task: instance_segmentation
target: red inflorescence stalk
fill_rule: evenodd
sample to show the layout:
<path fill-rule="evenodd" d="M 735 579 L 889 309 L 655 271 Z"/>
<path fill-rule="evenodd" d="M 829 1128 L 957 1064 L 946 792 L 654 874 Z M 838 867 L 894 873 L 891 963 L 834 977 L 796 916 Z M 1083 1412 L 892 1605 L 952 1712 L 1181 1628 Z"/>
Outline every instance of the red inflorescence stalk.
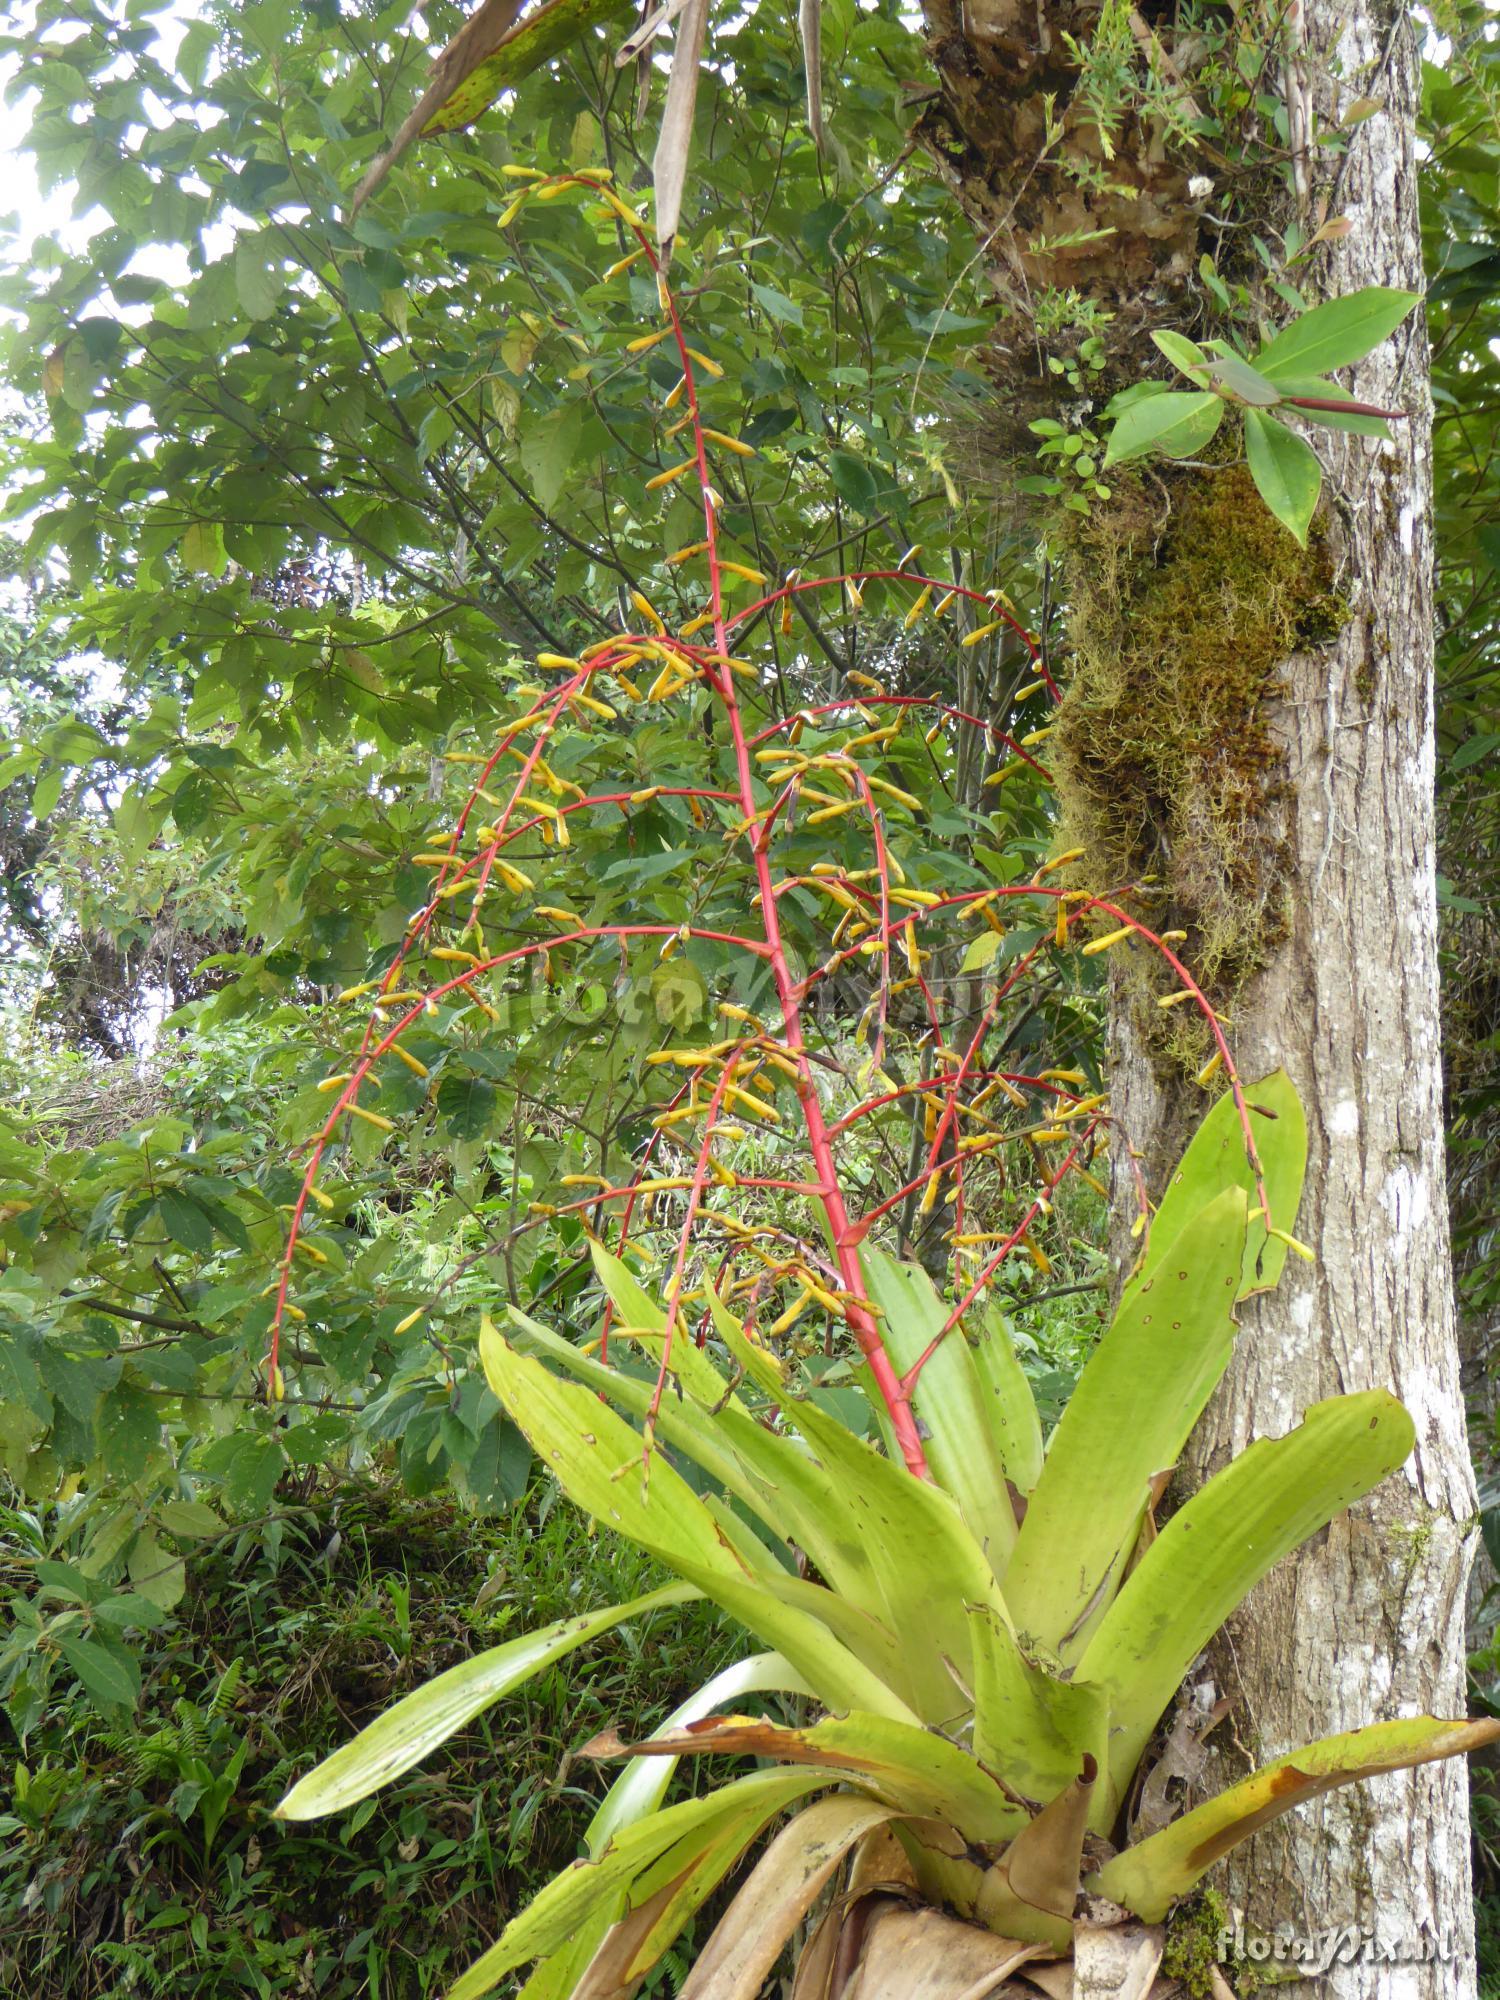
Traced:
<path fill-rule="evenodd" d="M 1066 1174 L 1083 1166 L 1109 1116 L 1098 1100 L 1072 1096 L 1051 1076 L 982 1066 L 983 1047 L 1002 1002 L 1039 958 L 1044 943 L 1033 944 L 995 987 L 961 1055 L 945 1049 L 941 1010 L 924 973 L 920 930 L 947 913 L 980 911 L 1012 898 L 1050 900 L 1057 912 L 1055 939 L 1061 945 L 1083 918 L 1099 913 L 1161 954 L 1210 1028 L 1236 1104 L 1266 1223 L 1271 1221 L 1245 1100 L 1220 1022 L 1170 942 L 1123 908 L 1124 888 L 1112 898 L 1085 896 L 1040 880 L 944 895 L 924 894 L 918 906 L 901 909 L 876 785 L 893 792 L 848 753 L 824 753 L 775 778 L 769 805 L 758 802 L 755 758 L 797 758 L 797 751 L 767 748 L 782 736 L 794 746 L 804 725 L 847 713 L 857 717 L 872 708 L 930 711 L 934 718 L 972 727 L 1046 778 L 1041 762 L 999 726 L 936 698 L 871 691 L 820 704 L 747 733 L 729 648 L 731 633 L 802 592 L 890 580 L 983 605 L 992 624 L 1006 624 L 1021 638 L 1048 693 L 1058 695 L 1035 639 L 995 594 L 955 585 L 903 566 L 791 581 L 726 617 L 719 521 L 694 354 L 645 227 L 598 176 L 571 173 L 531 187 L 576 185 L 599 195 L 628 224 L 655 275 L 669 336 L 676 346 L 703 520 L 712 646 L 696 646 L 671 634 L 638 592 L 634 601 L 657 629 L 645 634 L 623 633 L 571 661 L 541 656 L 539 664 L 563 668 L 565 679 L 504 727 L 492 754 L 467 759 L 480 769 L 442 855 L 432 857 L 440 878 L 379 980 L 344 997 L 375 993 L 359 1046 L 325 1122 L 314 1137 L 278 1271 L 267 1367 L 273 1393 L 280 1395 L 279 1332 L 289 1310 L 290 1277 L 321 1163 L 343 1119 L 351 1115 L 386 1123 L 359 1104 L 362 1086 L 411 1025 L 447 997 L 460 994 L 485 1013 L 491 1011 L 475 990 L 479 980 L 495 971 L 582 942 L 659 938 L 665 951 L 693 936 L 742 950 L 769 969 L 780 1017 L 773 1036 L 757 1029 L 718 1047 L 716 1081 L 707 1102 L 699 1105 L 692 1076 L 670 1099 L 632 1177 L 618 1185 L 603 1183 L 577 1202 L 546 1208 L 534 1220 L 624 1203 L 619 1232 L 622 1249 L 641 1197 L 667 1188 L 687 1194 L 668 1286 L 666 1331 L 647 1431 L 646 1451 L 670 1370 L 672 1347 L 680 1319 L 695 1227 L 700 1220 L 726 1220 L 704 1205 L 714 1183 L 795 1193 L 814 1199 L 823 1211 L 837 1290 L 817 1294 L 842 1313 L 863 1356 L 906 1466 L 916 1476 L 926 1476 L 926 1459 L 911 1398 L 926 1362 L 1030 1230 Z M 736 833 L 747 841 L 757 887 L 760 935 L 663 924 L 567 924 L 555 934 L 496 952 L 485 947 L 478 913 L 496 873 L 508 883 L 524 879 L 503 858 L 503 850 L 528 833 L 564 839 L 568 817 L 606 807 L 625 811 L 658 795 L 688 799 L 701 824 L 703 806 L 728 806 L 737 817 Z M 897 1374 L 865 1288 L 858 1247 L 874 1225 L 924 1188 L 934 1198 L 943 1173 L 951 1173 L 958 1236 L 962 1237 L 965 1161 L 990 1157 L 1001 1146 L 1033 1142 L 1029 1130 L 993 1130 L 958 1146 L 961 1119 L 981 1115 L 963 1093 L 978 1084 L 981 1099 L 999 1088 L 1021 1103 L 1024 1088 L 1057 1102 L 1062 1116 L 1079 1116 L 1078 1136 L 1054 1172 L 1041 1172 L 1042 1188 L 963 1294 L 937 1336 L 904 1374 Z M 680 687 L 706 686 L 726 720 L 735 781 L 732 789 L 679 786 L 583 794 L 540 809 L 528 790 L 540 775 L 555 784 L 542 753 L 567 713 L 614 714 L 589 691 L 597 680 L 612 676 L 630 686 L 625 671 L 646 656 L 663 662 L 663 676 L 681 674 Z M 803 1022 L 803 1002 L 816 984 L 872 950 L 881 959 L 870 1073 L 885 1085 L 831 1123 L 825 1115 Z M 750 1101 L 738 1080 L 768 1059 L 787 1066 L 794 1079 L 812 1176 L 731 1173 L 717 1162 L 712 1149 L 719 1116 L 729 1101 Z M 876 889 L 838 870 L 776 883 L 771 864 L 772 832 L 796 810 L 806 768 L 815 768 L 846 788 L 849 806 L 858 806 L 871 831 Z M 851 1216 L 835 1153 L 835 1142 L 886 1106 L 908 1097 L 934 1107 L 921 1172 L 860 1215 Z M 789 962 L 778 898 L 802 881 L 835 892 L 848 911 L 861 913 L 861 929 L 800 979 Z M 891 953 L 898 944 L 922 1004 L 939 1073 L 921 1082 L 893 1085 L 881 1075 L 893 982 Z M 652 1158 L 683 1098 L 704 1124 L 689 1174 L 652 1177 Z M 460 892 L 472 898 L 463 938 L 475 942 L 472 952 L 427 944 L 439 913 Z M 399 990 L 402 969 L 424 948 L 465 967 L 431 986 Z M 801 1250 L 751 1282 L 752 1300 L 782 1275 L 830 1268 L 820 1256 Z M 465 860 L 458 849 L 482 801 L 499 807 L 478 852 Z M 503 802 L 487 791 L 502 763 L 513 758 L 520 764 Z M 610 1315 L 606 1309 L 602 1349 L 607 1358 Z M 517 741 L 528 729 L 535 738 L 527 750 Z M 1142 1189 L 1142 1217 L 1150 1217 Z"/>

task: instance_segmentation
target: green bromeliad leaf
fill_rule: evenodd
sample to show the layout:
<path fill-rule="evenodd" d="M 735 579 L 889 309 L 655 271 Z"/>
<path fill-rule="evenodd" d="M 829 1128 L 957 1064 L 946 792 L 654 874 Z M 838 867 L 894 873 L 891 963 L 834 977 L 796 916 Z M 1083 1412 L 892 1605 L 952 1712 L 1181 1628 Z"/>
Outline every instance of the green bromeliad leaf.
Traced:
<path fill-rule="evenodd" d="M 933 1482 L 915 1480 L 809 1399 L 792 1395 L 774 1356 L 750 1343 L 726 1312 L 716 1321 L 731 1355 L 751 1380 L 781 1400 L 783 1418 L 797 1429 L 835 1484 L 837 1502 L 875 1569 L 883 1596 L 882 1621 L 914 1656 L 920 1652 L 942 1670 L 934 1698 L 938 1706 L 923 1719 L 941 1722 L 953 1716 L 955 1688 L 946 1661 L 967 1687 L 972 1640 L 965 1606 L 986 1605 L 1008 1633 L 1010 1620 L 990 1562 L 963 1519 L 955 1500 Z M 922 1647 L 910 1643 L 916 1632 L 925 1635 Z"/>
<path fill-rule="evenodd" d="M 1466 1721 L 1421 1717 L 1379 1724 L 1317 1741 L 1272 1762 L 1229 1790 L 1178 1819 L 1161 1832 L 1116 1857 L 1084 1882 L 1090 1892 L 1109 1897 L 1148 1921 L 1157 1922 L 1175 1902 L 1188 1894 L 1216 1861 L 1266 1824 L 1325 1792 L 1360 1779 L 1468 1753 L 1500 1738 L 1500 1720 Z"/>
<path fill-rule="evenodd" d="M 1011 1630 L 986 1606 L 971 1609 L 973 1655 L 974 1749 L 979 1760 L 1034 1803 L 1041 1804 L 1057 1795 L 1076 1775 L 1086 1754 L 1092 1756 L 1102 1773 L 1106 1762 L 1108 1712 L 1101 1691 L 1079 1676 L 1064 1680 L 1047 1672 L 1022 1653 Z"/>
<path fill-rule="evenodd" d="M 551 1880 L 450 1990 L 446 2000 L 478 2000 L 515 1967 L 559 1951 L 603 1906 L 612 1910 L 622 1895 L 628 1908 L 640 1908 L 661 1885 L 653 1871 L 670 1855 L 667 1880 L 689 1868 L 694 1856 L 713 1852 L 725 1872 L 777 1812 L 836 1780 L 821 1770 L 758 1770 L 708 1794 L 660 1810 L 614 1834 L 597 1857 L 580 1860 Z"/>
<path fill-rule="evenodd" d="M 731 1511 L 712 1498 L 705 1502 L 720 1531 L 779 1601 L 819 1616 L 855 1654 L 927 1720 L 944 1720 L 952 1713 L 953 1683 L 937 1649 L 902 1646 L 896 1635 L 910 1605 L 846 1501 L 845 1488 L 799 1437 L 758 1421 L 708 1355 L 686 1337 L 674 1341 L 668 1371 L 684 1394 L 664 1397 L 657 1421 L 661 1438 L 699 1464 L 745 1505 L 779 1541 L 790 1535 L 809 1556 L 829 1588 L 794 1575 L 791 1562 L 778 1566 Z M 603 1365 L 514 1313 L 529 1348 L 542 1352 L 639 1420 L 652 1399 L 649 1385 Z M 614 1338 L 630 1338 L 658 1362 L 666 1317 L 615 1258 L 596 1247 L 596 1266 L 625 1323 Z M 710 1295 L 717 1323 L 749 1380 L 779 1397 L 785 1393 L 775 1358 L 749 1345 L 735 1319 Z M 923 1498 L 907 1498 L 908 1483 L 895 1467 L 876 1474 L 890 1494 L 921 1510 Z M 874 1455 L 836 1427 L 865 1467 Z"/>
<path fill-rule="evenodd" d="M 1283 1438 L 1257 1440 L 1195 1494 L 1159 1533 L 1100 1622 L 1080 1664 L 1080 1674 L 1101 1686 L 1110 1704 L 1110 1768 L 1096 1805 L 1096 1831 L 1111 1826 L 1137 1763 L 1194 1657 L 1266 1572 L 1402 1463 L 1414 1443 L 1414 1427 L 1404 1407 L 1385 1391 L 1372 1391 L 1329 1399 L 1309 1408 L 1302 1424 Z"/>
<path fill-rule="evenodd" d="M 632 1760 L 614 1781 L 593 1816 L 584 1837 L 588 1857 L 598 1860 L 615 1834 L 659 1811 L 679 1761 L 672 1757 L 643 1757 Z M 568 2000 L 610 1927 L 626 1914 L 626 1896 L 621 1892 L 600 1899 L 579 1929 L 535 1966 L 518 2000 Z M 669 1716 L 665 1727 L 676 1727 L 716 1711 L 750 1692 L 812 1693 L 779 1654 L 757 1654 L 728 1667 L 681 1703 Z"/>
<path fill-rule="evenodd" d="M 583 1386 L 559 1380 L 538 1363 L 520 1355 L 486 1319 L 481 1330 L 480 1354 L 490 1387 L 569 1496 L 602 1525 L 639 1544 L 699 1588 L 766 1643 L 784 1654 L 832 1710 L 865 1709 L 914 1721 L 909 1706 L 812 1615 L 773 1596 L 733 1550 L 706 1507 L 658 1452 L 646 1467 L 642 1437 Z"/>
<path fill-rule="evenodd" d="M 581 1754 L 601 1758 L 650 1755 L 745 1755 L 787 1764 L 807 1764 L 834 1771 L 872 1791 L 878 1798 L 915 1816 L 941 1819 L 974 1843 L 1012 1838 L 1026 1822 L 1026 1814 L 970 1754 L 934 1731 L 867 1714 L 853 1713 L 799 1729 L 755 1717 L 719 1715 L 664 1730 L 644 1743 L 625 1743 L 615 1731 L 604 1732 L 585 1746 Z"/>
<path fill-rule="evenodd" d="M 1147 1246 L 1136 1275 L 1143 1276 L 1155 1269 L 1182 1228 L 1227 1187 L 1243 1188 L 1253 1208 L 1260 1206 L 1236 1103 L 1228 1091 L 1206 1113 L 1170 1177 L 1152 1221 Z M 1306 1119 L 1299 1096 L 1285 1070 L 1279 1070 L 1243 1090 L 1270 1206 L 1272 1227 L 1293 1232 L 1305 1174 L 1307 1147 Z M 1267 1235 L 1265 1218 L 1255 1214 L 1248 1224 L 1239 1297 L 1276 1287 L 1289 1254 L 1285 1240 Z"/>
<path fill-rule="evenodd" d="M 562 1620 L 487 1651 L 452 1668 L 399 1701 L 297 1783 L 276 1808 L 276 1817 L 297 1820 L 316 1818 L 345 1808 L 411 1768 L 480 1712 L 545 1667 L 613 1626 L 661 1607 L 692 1601 L 704 1595 L 695 1585 L 678 1582 L 631 1601 Z"/>
<path fill-rule="evenodd" d="M 1044 1436 L 1032 1386 L 1019 1361 L 1007 1321 L 998 1304 L 991 1302 L 983 1309 L 980 1327 L 972 1346 L 974 1364 L 988 1402 L 989 1422 L 994 1428 L 1007 1477 L 1022 1497 L 1030 1494 L 1040 1476 L 1044 1454 Z"/>
<path fill-rule="evenodd" d="M 1017 1630 L 1066 1659 L 1077 1659 L 1092 1628 L 1118 1588 L 1146 1508 L 1153 1479 L 1173 1466 L 1229 1360 L 1234 1332 L 1233 1309 L 1241 1279 L 1247 1212 L 1246 1194 L 1238 1187 L 1226 1190 L 1187 1223 L 1150 1268 L 1127 1286 L 1112 1323 L 1085 1368 L 1054 1436 L 1004 1581 L 1005 1593 Z"/>
<path fill-rule="evenodd" d="M 1007 1485 L 1008 1468 L 1001 1451 L 1005 1433 L 998 1421 L 994 1395 L 987 1391 L 963 1328 L 956 1325 L 945 1335 L 922 1366 L 911 1401 L 923 1428 L 925 1451 L 933 1477 L 956 1500 L 973 1537 L 985 1551 L 997 1575 L 1002 1575 L 1016 1539 L 1015 1517 Z M 877 1248 L 866 1245 L 860 1256 L 871 1298 L 880 1310 L 880 1330 L 898 1376 L 911 1369 L 941 1332 L 950 1313 L 922 1267 L 900 1262 Z"/>

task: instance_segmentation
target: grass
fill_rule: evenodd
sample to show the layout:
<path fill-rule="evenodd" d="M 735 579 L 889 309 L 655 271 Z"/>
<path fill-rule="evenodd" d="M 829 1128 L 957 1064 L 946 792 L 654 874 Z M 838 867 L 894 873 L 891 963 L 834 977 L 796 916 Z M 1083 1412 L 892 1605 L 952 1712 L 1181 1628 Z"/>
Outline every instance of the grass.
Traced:
<path fill-rule="evenodd" d="M 316 1994 L 323 2000 L 423 2000 L 438 1993 L 545 1879 L 571 1859 L 603 1782 L 587 1765 L 566 1770 L 567 1753 L 610 1721 L 646 1728 L 737 1649 L 734 1635 L 711 1610 L 688 1605 L 610 1634 L 498 1705 L 429 1763 L 333 1822 L 284 1827 L 269 1816 L 287 1783 L 397 1697 L 468 1654 L 515 1632 L 645 1589 L 661 1579 L 647 1559 L 621 1544 L 597 1540 L 544 1483 L 510 1516 L 479 1522 L 445 1501 L 412 1502 L 384 1485 L 343 1485 L 198 1564 L 176 1625 L 152 1636 L 140 1713 L 107 1726 L 80 1701 L 61 1701 L 26 1738 L 0 1825 L 0 1989 L 36 2000 L 103 2000 L 170 1993 L 177 2000 Z"/>

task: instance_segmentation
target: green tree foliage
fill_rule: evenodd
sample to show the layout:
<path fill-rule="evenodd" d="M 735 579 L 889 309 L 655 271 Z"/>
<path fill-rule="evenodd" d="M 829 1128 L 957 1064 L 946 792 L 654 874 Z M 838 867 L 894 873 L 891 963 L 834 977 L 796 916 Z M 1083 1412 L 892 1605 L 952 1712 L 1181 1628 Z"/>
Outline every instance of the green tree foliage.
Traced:
<path fill-rule="evenodd" d="M 478 1299 L 594 1311 L 580 1226 L 521 1227 L 570 1172 L 618 1173 L 648 1136 L 636 1086 L 641 1059 L 732 989 L 725 957 L 697 942 L 670 962 L 609 947 L 496 993 L 497 1019 L 461 1007 L 407 1044 L 428 1075 L 385 1064 L 375 1114 L 340 1140 L 300 1265 L 286 1405 L 266 1403 L 262 1371 L 287 1212 L 352 1030 L 330 999 L 382 969 L 432 877 L 416 857 L 446 837 L 467 793 L 467 765 L 535 680 L 534 651 L 570 653 L 615 628 L 636 587 L 680 624 L 702 609 L 702 566 L 665 560 L 695 536 L 690 507 L 651 479 L 675 462 L 668 360 L 631 349 L 657 305 L 641 266 L 605 281 L 633 240 L 575 198 L 514 206 L 526 171 L 568 159 L 638 177 L 643 140 L 601 34 L 519 88 L 505 120 L 407 158 L 351 226 L 346 192 L 373 147 L 371 74 L 399 100 L 427 59 L 396 13 L 368 20 L 272 6 L 208 12 L 176 42 L 130 11 L 47 9 L 21 50 L 43 183 L 73 180 L 95 227 L 84 250 L 44 241 L 6 281 L 8 377 L 26 399 L 6 468 L 28 647 L 63 662 L 54 681 L 19 673 L 4 799 L 50 928 L 20 989 L 1 1145 L 3 1463 L 33 1505 L 79 1490 L 54 1554 L 79 1572 L 7 1661 L 21 1715 L 51 1674 L 89 1660 L 107 1706 L 131 1693 L 130 1638 L 182 1597 L 186 1560 L 227 1521 L 261 1517 L 341 1456 L 392 1458 L 415 1493 L 448 1481 L 476 1508 L 510 1504 L 529 1466 L 473 1362 Z M 942 191 L 903 159 L 904 85 L 917 50 L 895 9 L 850 9 L 827 26 L 837 144 L 824 160 L 804 132 L 799 51 L 782 21 L 723 36 L 701 101 L 699 162 L 676 260 L 724 426 L 759 456 L 723 455 L 725 554 L 752 574 L 891 568 L 918 541 L 984 588 L 1014 553 L 986 498 L 964 499 L 970 419 L 934 427 L 930 412 L 968 409 L 983 275 L 940 222 Z M 553 754 L 558 784 L 658 796 L 578 819 L 567 848 L 528 843 L 539 899 L 603 925 L 625 916 L 673 925 L 743 909 L 747 878 L 678 789 L 721 783 L 722 744 L 691 704 L 662 704 L 625 727 L 588 717 Z M 862 601 L 798 599 L 790 629 L 762 620 L 773 663 L 766 715 L 847 691 L 850 671 L 946 688 L 965 712 L 1002 716 L 1034 670 L 1007 624 L 966 649 L 906 621 L 912 590 L 871 582 Z M 889 777 L 922 801 L 902 838 L 941 884 L 1007 880 L 1045 851 L 1048 816 L 1025 766 L 998 790 L 986 733 L 962 728 L 929 745 L 917 727 L 889 751 Z M 1050 1014 L 1057 1060 L 1088 1063 L 1096 1009 L 1066 981 L 1016 1031 L 1022 1051 Z M 485 918 L 490 947 L 535 942 L 538 918 L 500 903 Z M 67 1045 L 129 1052 L 154 1040 L 157 1054 L 98 1079 Z M 820 908 L 802 892 L 785 909 L 794 946 L 811 951 Z M 1094 1282 L 1088 1253 L 1062 1250 L 1061 1281 Z M 1017 732 L 1044 720 L 1034 695 L 1014 711 Z M 867 1172 L 908 1142 L 901 1119 Z M 98 995 L 91 1031 L 74 991 Z"/>
<path fill-rule="evenodd" d="M 1429 277 L 1428 314 L 1433 340 L 1434 482 L 1439 570 L 1439 793 L 1441 812 L 1446 995 L 1445 1024 L 1456 1257 L 1463 1303 L 1477 1326 L 1491 1319 L 1500 1300 L 1500 1260 L 1492 1176 L 1486 1169 L 1500 1131 L 1500 991 L 1497 987 L 1500 829 L 1500 679 L 1496 673 L 1500 627 L 1500 488 L 1496 476 L 1500 404 L 1500 61 L 1493 20 L 1483 9 L 1460 5 L 1436 10 L 1436 20 L 1449 46 L 1425 70 L 1424 124 L 1430 153 L 1423 176 L 1423 228 Z"/>

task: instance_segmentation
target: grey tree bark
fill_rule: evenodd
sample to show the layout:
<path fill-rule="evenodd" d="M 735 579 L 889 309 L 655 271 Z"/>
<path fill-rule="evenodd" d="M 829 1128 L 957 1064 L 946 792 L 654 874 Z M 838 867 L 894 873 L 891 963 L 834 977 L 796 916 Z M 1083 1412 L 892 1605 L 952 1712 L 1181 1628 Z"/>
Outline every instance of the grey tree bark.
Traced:
<path fill-rule="evenodd" d="M 1286 1065 L 1309 1112 L 1311 1164 L 1296 1233 L 1317 1253 L 1315 1267 L 1293 1259 L 1278 1292 L 1247 1307 L 1234 1364 L 1184 1473 L 1195 1484 L 1256 1435 L 1284 1433 L 1321 1396 L 1375 1386 L 1392 1388 L 1413 1412 L 1419 1443 L 1407 1469 L 1265 1582 L 1207 1666 L 1235 1705 L 1203 1782 L 1209 1790 L 1307 1739 L 1399 1715 L 1464 1713 L 1464 1599 L 1477 1511 L 1465 1434 L 1448 1254 L 1440 1099 L 1433 783 L 1429 402 L 1425 332 L 1413 321 L 1357 372 L 1356 395 L 1409 413 L 1392 444 L 1320 431 L 1337 587 L 1351 614 L 1336 643 L 1286 661 L 1271 717 L 1284 758 L 1289 935 L 1234 1003 L 1234 1047 L 1245 1078 Z M 994 362 L 1021 419 L 1048 388 L 1026 379 L 1027 299 L 1043 286 L 1071 286 L 1111 310 L 1115 336 L 1173 320 L 1205 245 L 1194 184 L 1145 117 L 1116 131 L 1108 195 L 1089 197 L 1067 160 L 1096 146 L 1092 127 L 1070 112 L 1066 33 L 1087 36 L 1099 17 L 1095 0 L 924 0 L 938 85 L 918 132 L 976 233 L 1004 305 Z M 1286 1990 L 1357 2000 L 1463 2000 L 1474 1992 L 1465 1769 L 1451 1763 L 1353 1788 L 1282 1821 L 1241 1851 L 1227 1877 L 1230 1898 L 1260 1932 L 1345 1930 L 1354 1958 Z M 1352 230 L 1299 281 L 1315 299 L 1374 284 L 1421 289 L 1414 129 L 1421 75 L 1410 20 L 1384 0 L 1309 0 L 1292 8 L 1281 76 L 1298 204 L 1309 225 L 1341 214 Z M 1122 986 L 1114 1011 L 1113 1110 L 1157 1187 L 1205 1101 L 1183 1075 L 1153 1056 Z M 1341 158 L 1311 143 L 1357 97 L 1379 101 Z M 1066 126 L 1062 144 L 1040 145 L 1049 93 Z"/>
<path fill-rule="evenodd" d="M 1188 1475 L 1194 1485 L 1258 1435 L 1283 1433 L 1320 1397 L 1379 1385 L 1395 1390 L 1415 1417 L 1419 1444 L 1407 1468 L 1261 1585 L 1209 1662 L 1220 1691 L 1235 1697 L 1232 1750 L 1218 1753 L 1204 1781 L 1209 1788 L 1308 1739 L 1383 1718 L 1465 1712 L 1465 1590 L 1477 1514 L 1465 1429 L 1449 1264 L 1441 1115 L 1433 787 L 1429 406 L 1424 332 L 1411 326 L 1360 369 L 1355 394 L 1411 413 L 1395 446 L 1339 435 L 1324 450 L 1342 589 L 1353 615 L 1336 645 L 1288 662 L 1275 720 L 1290 782 L 1287 829 L 1294 861 L 1291 937 L 1236 1003 L 1234 1047 L 1246 1078 L 1285 1064 L 1304 1098 L 1310 1125 L 1310 1173 L 1295 1233 L 1316 1252 L 1316 1267 L 1292 1259 L 1279 1291 L 1249 1304 L 1231 1372 L 1194 1445 Z M 1459 2000 L 1474 1991 L 1466 1770 L 1454 1762 L 1352 1788 L 1256 1837 L 1227 1873 L 1228 1896 L 1262 1932 L 1347 1930 L 1357 1958 L 1288 1990 L 1359 1999 Z M 1374 284 L 1420 289 L 1413 126 L 1419 79 L 1412 30 L 1365 7 L 1312 0 L 1305 53 L 1288 84 L 1328 112 L 1330 66 L 1387 108 L 1356 137 L 1332 208 L 1355 224 L 1324 281 L 1329 296 Z M 1123 1009 L 1114 1102 L 1124 1129 L 1160 1170 L 1181 1136 L 1183 1093 L 1161 1081 Z"/>

